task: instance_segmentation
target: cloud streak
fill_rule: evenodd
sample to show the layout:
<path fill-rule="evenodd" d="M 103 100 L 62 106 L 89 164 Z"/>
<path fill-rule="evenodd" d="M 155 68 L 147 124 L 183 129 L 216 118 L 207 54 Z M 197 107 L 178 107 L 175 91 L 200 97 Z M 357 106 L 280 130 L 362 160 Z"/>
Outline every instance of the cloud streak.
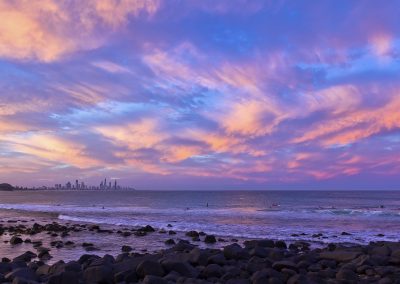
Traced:
<path fill-rule="evenodd" d="M 228 187 L 239 188 L 279 188 L 316 186 L 325 188 L 378 186 L 380 181 L 386 188 L 395 188 L 400 181 L 398 176 L 400 143 L 400 87 L 399 80 L 400 30 L 395 12 L 400 6 L 396 1 L 386 1 L 378 10 L 374 3 L 353 3 L 327 0 L 315 2 L 261 1 L 220 1 L 216 6 L 203 1 L 159 1 L 122 0 L 58 1 L 48 0 L 37 2 L 12 0 L 0 2 L 0 16 L 3 20 L 0 31 L 0 176 L 15 183 L 38 184 L 42 179 L 54 184 L 69 179 L 81 178 L 93 183 L 105 176 L 119 177 L 122 182 L 144 188 L 170 188 L 178 183 L 181 188 L 190 188 L 194 180 L 206 188 Z"/>

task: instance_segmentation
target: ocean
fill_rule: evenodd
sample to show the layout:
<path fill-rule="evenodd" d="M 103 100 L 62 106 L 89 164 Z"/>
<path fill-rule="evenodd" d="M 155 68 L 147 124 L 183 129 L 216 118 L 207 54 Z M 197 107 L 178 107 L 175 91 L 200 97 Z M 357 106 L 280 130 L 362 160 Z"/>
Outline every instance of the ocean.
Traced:
<path fill-rule="evenodd" d="M 394 191 L 212 191 L 59 191 L 15 191 L 11 192 L 0 192 L 0 213 L 4 216 L 28 217 L 36 214 L 60 221 L 83 222 L 117 226 L 142 226 L 148 224 L 157 228 L 166 228 L 170 223 L 176 231 L 196 230 L 220 236 L 236 238 L 266 238 L 288 240 L 306 240 L 321 244 L 331 242 L 366 243 L 376 240 L 388 240 L 395 241 L 399 240 L 400 224 L 400 192 Z"/>

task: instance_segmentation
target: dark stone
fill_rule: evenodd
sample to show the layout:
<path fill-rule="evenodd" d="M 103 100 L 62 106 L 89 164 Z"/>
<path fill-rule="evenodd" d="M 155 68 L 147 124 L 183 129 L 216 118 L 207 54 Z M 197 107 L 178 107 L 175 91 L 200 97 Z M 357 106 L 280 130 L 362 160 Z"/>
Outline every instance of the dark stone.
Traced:
<path fill-rule="evenodd" d="M 195 278 L 198 276 L 198 272 L 192 265 L 185 261 L 179 261 L 172 259 L 166 259 L 161 262 L 162 266 L 166 272 L 169 272 L 174 271 L 178 273 L 182 276 L 193 278 Z"/>
<path fill-rule="evenodd" d="M 197 231 L 190 231 L 185 234 L 185 235 L 192 238 L 194 237 L 199 238 L 200 235 L 199 234 Z"/>
<path fill-rule="evenodd" d="M 275 247 L 285 249 L 287 248 L 287 246 L 285 242 L 281 240 L 279 240 L 275 242 Z"/>
<path fill-rule="evenodd" d="M 176 232 L 171 230 L 167 232 L 169 233 L 167 234 L 172 235 L 176 235 Z"/>
<path fill-rule="evenodd" d="M 209 244 L 213 243 L 217 243 L 215 242 L 217 241 L 214 235 L 206 235 L 204 241 L 206 243 L 211 243 Z"/>
<path fill-rule="evenodd" d="M 170 245 L 175 245 L 176 243 L 173 239 L 169 239 L 165 241 L 165 244 Z"/>
<path fill-rule="evenodd" d="M 101 266 L 91 266 L 84 270 L 83 277 L 85 283 L 100 283 L 104 284 L 109 283 L 113 283 L 113 270 L 111 266 L 109 265 L 103 265 Z"/>
<path fill-rule="evenodd" d="M 196 265 L 205 265 L 207 264 L 207 260 L 210 255 L 208 252 L 209 251 L 202 250 L 198 248 L 193 248 L 188 255 L 189 262 Z"/>
<path fill-rule="evenodd" d="M 23 243 L 23 241 L 20 237 L 16 236 L 13 236 L 10 240 L 10 244 L 14 245 Z"/>
<path fill-rule="evenodd" d="M 252 248 L 249 253 L 250 253 L 250 256 L 255 256 L 263 258 L 266 258 L 268 256 L 269 252 L 268 250 L 263 247 L 257 246 L 253 248 Z"/>
<path fill-rule="evenodd" d="M 146 232 L 155 232 L 155 230 L 152 226 L 148 225 L 145 225 L 147 226 L 141 228 L 140 230 Z"/>
<path fill-rule="evenodd" d="M 205 267 L 206 268 L 202 271 L 202 275 L 206 278 L 210 278 L 214 277 L 219 278 L 224 274 L 224 270 L 223 269 L 220 265 L 216 264 L 210 264 Z"/>
<path fill-rule="evenodd" d="M 1 262 L 0 265 L 0 274 L 6 274 L 12 270 L 12 264 L 9 262 Z"/>
<path fill-rule="evenodd" d="M 24 268 L 18 268 L 9 273 L 5 275 L 5 279 L 8 281 L 10 281 L 14 280 L 14 278 L 18 277 L 26 280 L 37 281 L 39 280 L 38 276 L 36 275 L 34 271 L 26 267 Z"/>
<path fill-rule="evenodd" d="M 349 269 L 340 269 L 336 274 L 336 279 L 341 280 L 353 281 L 357 281 L 358 279 L 358 275 L 353 271 Z"/>
<path fill-rule="evenodd" d="M 58 274 L 53 275 L 49 277 L 47 284 L 78 284 L 80 283 L 79 274 L 75 272 L 71 271 L 66 271 Z M 89 283 L 97 283 L 95 282 L 86 282 Z M 107 282 L 101 282 L 104 283 L 109 283 Z"/>
<path fill-rule="evenodd" d="M 224 265 L 228 262 L 227 261 L 223 253 L 218 253 L 209 257 L 207 261 L 208 263 L 213 264 Z"/>
<path fill-rule="evenodd" d="M 235 243 L 224 247 L 223 251 L 224 255 L 227 259 L 241 259 L 246 258 L 249 256 L 246 250 L 244 249 L 239 245 Z"/>
<path fill-rule="evenodd" d="M 139 230 L 140 231 L 136 231 L 135 230 L 134 235 L 140 237 L 148 235 L 147 234 L 147 232 Z"/>
<path fill-rule="evenodd" d="M 145 260 L 138 264 L 138 265 L 136 269 L 136 273 L 142 278 L 148 275 L 160 276 L 161 278 L 164 274 L 164 270 L 161 264 L 155 261 L 149 260 Z"/>
<path fill-rule="evenodd" d="M 293 271 L 298 271 L 298 269 L 295 263 L 291 262 L 292 261 L 282 260 L 284 261 L 279 261 L 275 262 L 272 264 L 272 268 L 276 270 L 281 270 L 285 268 L 288 269 L 295 270 Z"/>
<path fill-rule="evenodd" d="M 347 235 L 348 236 L 353 234 L 346 232 L 342 232 L 341 235 L 343 236 Z"/>
<path fill-rule="evenodd" d="M 122 245 L 121 251 L 124 252 L 131 252 L 133 250 L 131 246 L 125 245 L 123 247 Z"/>
<path fill-rule="evenodd" d="M 187 241 L 183 240 L 179 240 L 179 241 L 173 248 L 173 250 L 178 251 L 183 251 L 187 250 L 189 251 L 196 247 L 192 244 L 191 244 Z"/>
<path fill-rule="evenodd" d="M 168 284 L 168 281 L 160 277 L 152 275 L 147 275 L 144 279 L 142 283 L 145 284 Z"/>
<path fill-rule="evenodd" d="M 333 251 L 328 251 L 322 252 L 318 255 L 321 259 L 325 259 L 334 260 L 338 262 L 347 262 L 352 260 L 359 256 L 362 253 L 344 250 L 337 250 Z"/>
<path fill-rule="evenodd" d="M 37 257 L 37 255 L 35 253 L 28 251 L 20 255 L 13 259 L 13 262 L 23 261 L 24 262 L 30 262 L 31 260 L 32 259 Z"/>
<path fill-rule="evenodd" d="M 49 272 L 50 266 L 46 264 L 42 264 L 44 265 L 39 266 L 37 270 L 36 269 L 36 273 L 38 276 L 47 275 Z"/>

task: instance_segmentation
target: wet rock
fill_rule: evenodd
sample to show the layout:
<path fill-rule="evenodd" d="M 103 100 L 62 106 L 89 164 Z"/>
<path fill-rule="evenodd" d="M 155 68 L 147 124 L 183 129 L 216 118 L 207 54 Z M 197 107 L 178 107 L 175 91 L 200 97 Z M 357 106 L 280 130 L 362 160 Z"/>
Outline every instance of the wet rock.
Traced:
<path fill-rule="evenodd" d="M 23 243 L 23 241 L 20 237 L 16 236 L 13 236 L 10 240 L 10 244 L 15 245 Z"/>
<path fill-rule="evenodd" d="M 50 266 L 46 264 L 43 265 L 39 266 L 37 270 L 36 269 L 36 274 L 39 276 L 50 274 L 49 273 Z"/>
<path fill-rule="evenodd" d="M 359 256 L 361 254 L 360 252 L 356 252 L 344 250 L 336 250 L 334 251 L 325 251 L 320 253 L 319 256 L 322 259 L 327 259 L 334 260 L 338 262 L 347 262 L 352 260 Z"/>
<path fill-rule="evenodd" d="M 148 275 L 152 275 L 162 277 L 164 274 L 164 270 L 161 264 L 155 261 L 149 260 L 145 260 L 138 264 L 137 268 L 136 269 L 136 273 L 142 278 Z"/>
<path fill-rule="evenodd" d="M 340 269 L 336 274 L 336 279 L 340 280 L 353 281 L 357 281 L 358 279 L 358 275 L 353 271 L 349 269 Z"/>
<path fill-rule="evenodd" d="M 10 262 L 1 262 L 0 265 L 0 274 L 6 274 L 12 270 L 12 266 Z"/>
<path fill-rule="evenodd" d="M 140 231 L 135 231 L 134 234 L 135 236 L 142 237 L 147 235 L 147 232 L 143 231 L 138 230 Z"/>
<path fill-rule="evenodd" d="M 272 268 L 276 270 L 281 270 L 285 268 L 288 269 L 295 270 L 293 271 L 298 271 L 298 269 L 295 263 L 291 262 L 292 261 L 282 260 L 284 261 L 279 261 L 275 262 L 272 264 Z"/>
<path fill-rule="evenodd" d="M 171 230 L 167 232 L 169 233 L 167 234 L 172 235 L 176 235 L 176 232 L 172 230 Z"/>
<path fill-rule="evenodd" d="M 210 264 L 205 267 L 206 268 L 202 271 L 202 275 L 206 278 L 210 278 L 214 277 L 218 278 L 222 276 L 224 274 L 224 270 L 223 269 L 220 265 L 216 264 Z"/>
<path fill-rule="evenodd" d="M 371 249 L 369 253 L 372 254 L 383 256 L 388 256 L 392 253 L 391 252 L 390 248 L 384 245 L 380 246 L 375 246 Z"/>
<path fill-rule="evenodd" d="M 18 268 L 12 271 L 5 275 L 5 279 L 8 281 L 13 281 L 16 277 L 21 278 L 27 280 L 34 281 L 38 281 L 39 279 L 37 275 L 36 275 L 34 271 L 26 267 L 24 268 Z"/>
<path fill-rule="evenodd" d="M 37 255 L 35 253 L 28 251 L 20 255 L 13 259 L 13 262 L 17 262 L 21 261 L 26 262 L 30 262 L 31 260 L 32 259 L 37 257 Z"/>
<path fill-rule="evenodd" d="M 127 237 L 132 235 L 132 233 L 127 231 L 123 231 L 125 232 L 121 232 L 123 233 L 121 234 L 123 237 Z"/>
<path fill-rule="evenodd" d="M 257 247 L 252 248 L 249 252 L 250 256 L 255 256 L 263 258 L 265 258 L 269 255 L 269 251 L 263 247 L 255 246 Z"/>
<path fill-rule="evenodd" d="M 194 237 L 199 238 L 200 235 L 199 234 L 197 231 L 190 231 L 185 234 L 185 235 L 192 238 Z"/>
<path fill-rule="evenodd" d="M 207 264 L 207 259 L 208 259 L 210 255 L 208 252 L 209 251 L 202 250 L 198 248 L 195 248 L 191 250 L 188 255 L 188 259 L 191 264 L 199 265 L 203 265 L 203 266 Z"/>
<path fill-rule="evenodd" d="M 170 245 L 175 245 L 176 243 L 173 239 L 169 239 L 165 241 L 165 244 Z"/>
<path fill-rule="evenodd" d="M 258 284 L 269 283 L 270 279 L 274 277 L 274 281 L 279 281 L 281 278 L 283 282 L 283 278 L 282 275 L 278 272 L 272 269 L 264 269 L 254 273 L 251 277 L 251 280 L 253 284 Z"/>
<path fill-rule="evenodd" d="M 224 255 L 227 259 L 241 259 L 245 258 L 249 256 L 246 250 L 244 249 L 239 245 L 235 243 L 224 247 L 223 251 Z"/>
<path fill-rule="evenodd" d="M 192 265 L 185 261 L 179 261 L 169 258 L 170 259 L 166 259 L 161 262 L 162 266 L 164 269 L 164 271 L 169 272 L 174 271 L 178 273 L 182 276 L 188 277 L 191 278 L 195 278 L 198 276 L 198 272 Z"/>
<path fill-rule="evenodd" d="M 183 240 L 179 240 L 179 241 L 173 248 L 173 250 L 178 251 L 187 251 L 185 250 L 189 251 L 196 247 L 192 244 L 191 244 L 187 241 Z"/>
<path fill-rule="evenodd" d="M 209 257 L 207 261 L 208 263 L 213 264 L 224 265 L 228 262 L 227 261 L 223 253 L 218 253 Z"/>
<path fill-rule="evenodd" d="M 80 278 L 78 273 L 71 271 L 66 271 L 53 275 L 51 275 L 48 280 L 47 284 L 79 284 L 80 282 Z M 93 279 L 93 282 L 87 282 L 88 283 L 111 283 L 109 282 L 94 282 L 97 279 Z"/>
<path fill-rule="evenodd" d="M 181 276 L 180 274 L 174 271 L 172 271 L 165 276 L 163 278 L 168 281 L 174 283 L 176 283 Z"/>
<path fill-rule="evenodd" d="M 20 277 L 16 277 L 12 282 L 12 284 L 39 284 L 39 282 L 31 280 L 28 280 Z"/>
<path fill-rule="evenodd" d="M 140 228 L 141 231 L 148 232 L 155 232 L 155 230 L 152 226 L 148 225 L 147 225 L 144 227 Z"/>
<path fill-rule="evenodd" d="M 164 279 L 161 277 L 156 276 L 152 275 L 147 275 L 144 279 L 142 283 L 145 284 L 168 284 L 168 281 Z"/>
<path fill-rule="evenodd" d="M 344 236 L 349 236 L 353 234 L 346 232 L 342 232 L 341 235 Z"/>
<path fill-rule="evenodd" d="M 124 252 L 131 252 L 133 250 L 131 246 L 125 245 L 121 247 L 121 251 Z"/>
<path fill-rule="evenodd" d="M 285 242 L 281 240 L 279 240 L 275 242 L 275 247 L 285 249 L 287 248 L 287 246 Z"/>
<path fill-rule="evenodd" d="M 206 235 L 204 241 L 206 243 L 213 244 L 211 243 L 216 243 L 217 240 L 216 239 L 214 235 Z"/>
<path fill-rule="evenodd" d="M 111 266 L 109 265 L 102 265 L 100 266 L 91 266 L 84 270 L 83 277 L 85 283 L 105 283 L 103 284 L 109 283 L 113 283 L 113 270 Z"/>

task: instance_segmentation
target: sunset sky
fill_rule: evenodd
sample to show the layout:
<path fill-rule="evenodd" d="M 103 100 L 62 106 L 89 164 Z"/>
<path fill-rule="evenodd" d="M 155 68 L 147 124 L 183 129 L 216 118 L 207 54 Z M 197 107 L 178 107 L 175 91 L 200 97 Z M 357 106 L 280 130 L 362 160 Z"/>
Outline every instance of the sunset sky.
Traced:
<path fill-rule="evenodd" d="M 214 0 L 147 0 L 44 0 L 40 1 L 3 0 L 0 6 L 0 181 L 20 185 L 51 185 L 77 179 L 96 185 L 105 177 L 119 179 L 121 184 L 146 189 L 269 189 L 299 188 L 342 189 L 362 188 L 395 189 L 400 182 L 400 1 L 306 0 L 302 1 Z"/>

